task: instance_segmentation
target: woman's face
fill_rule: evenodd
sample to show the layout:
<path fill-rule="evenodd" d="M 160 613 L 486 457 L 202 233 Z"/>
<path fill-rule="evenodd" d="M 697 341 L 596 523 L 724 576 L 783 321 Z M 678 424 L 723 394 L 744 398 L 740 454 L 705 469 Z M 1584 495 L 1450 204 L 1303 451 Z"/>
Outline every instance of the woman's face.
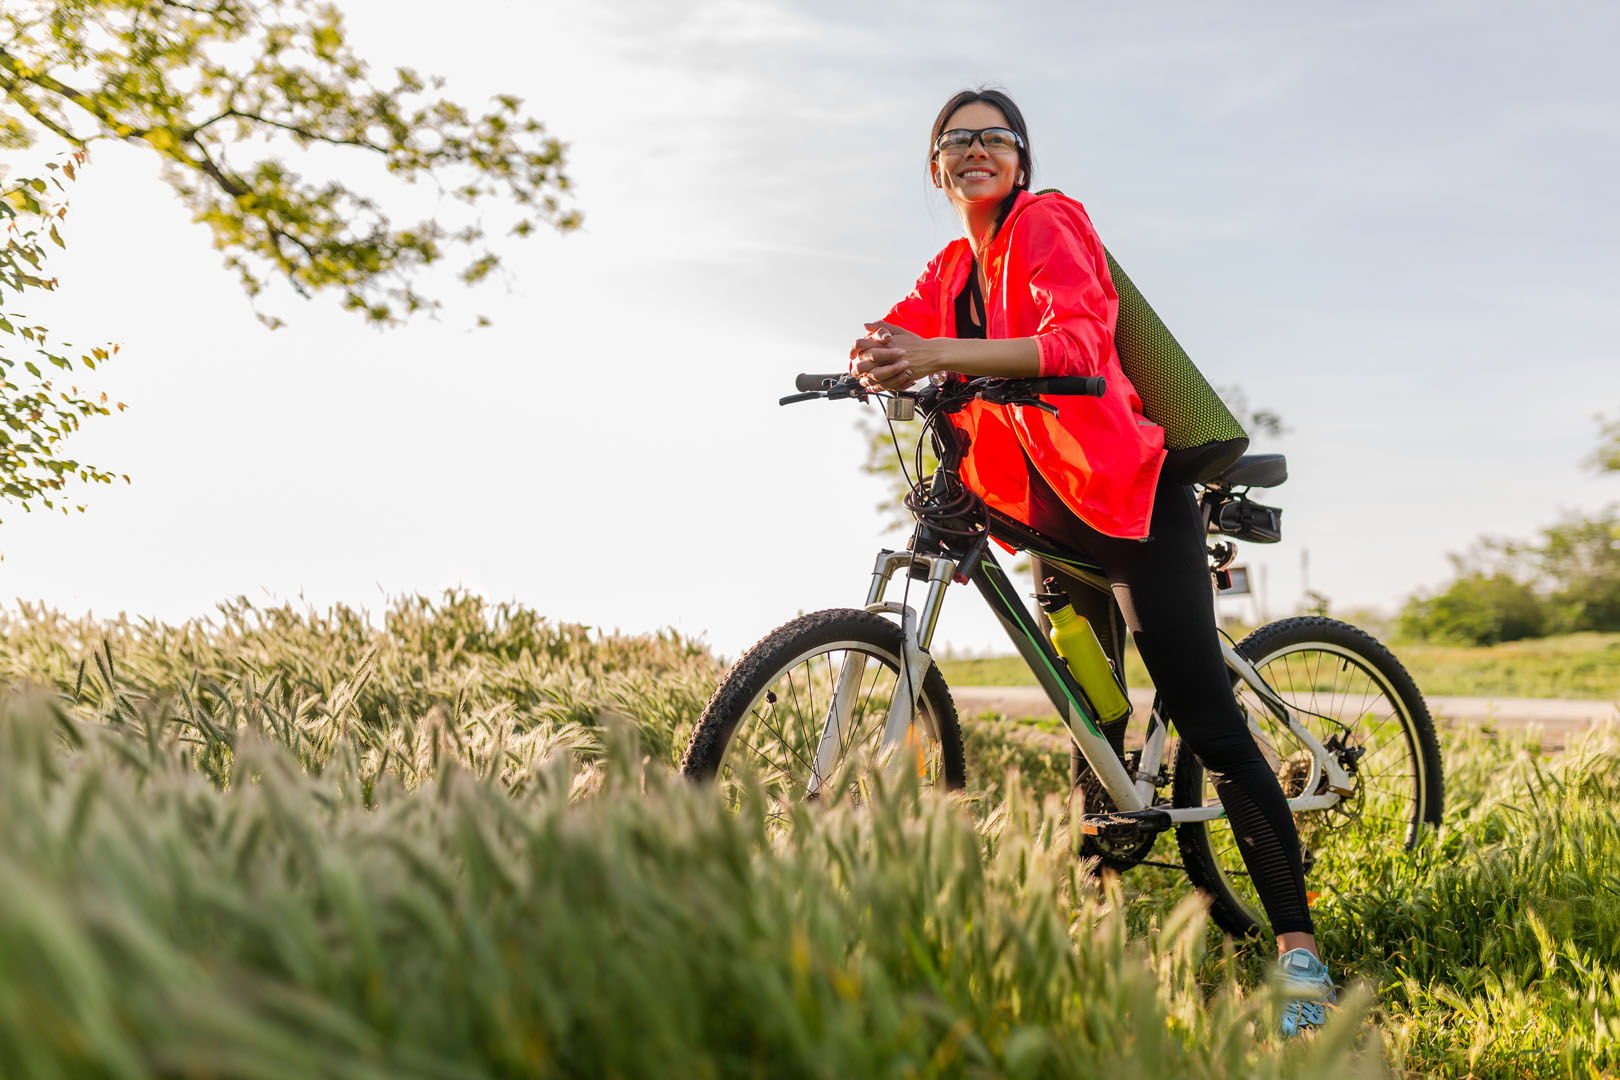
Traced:
<path fill-rule="evenodd" d="M 978 204 L 999 205 L 1013 189 L 1021 172 L 1017 150 L 988 151 L 977 137 L 966 150 L 942 150 L 931 160 L 931 170 L 935 182 L 960 210 Z M 1009 127 L 1007 119 L 1000 109 L 986 102 L 972 102 L 961 107 L 952 114 L 942 130 Z"/>

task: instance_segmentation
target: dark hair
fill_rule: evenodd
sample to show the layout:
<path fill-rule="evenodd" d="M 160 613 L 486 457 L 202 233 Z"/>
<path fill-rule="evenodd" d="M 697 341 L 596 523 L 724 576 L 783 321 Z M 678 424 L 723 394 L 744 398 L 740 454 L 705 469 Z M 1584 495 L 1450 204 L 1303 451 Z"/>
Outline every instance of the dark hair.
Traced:
<path fill-rule="evenodd" d="M 1004 91 L 985 87 L 960 91 L 947 101 L 933 123 L 929 140 L 929 162 L 935 159 L 935 146 L 949 119 L 956 111 L 966 105 L 981 102 L 994 106 L 1002 112 L 1009 126 L 1023 141 L 1018 153 L 1022 179 L 1016 182 L 998 214 L 998 226 L 1006 217 L 1019 192 L 1029 190 L 1033 179 L 1033 166 L 1031 142 L 1025 119 L 1020 109 Z"/>

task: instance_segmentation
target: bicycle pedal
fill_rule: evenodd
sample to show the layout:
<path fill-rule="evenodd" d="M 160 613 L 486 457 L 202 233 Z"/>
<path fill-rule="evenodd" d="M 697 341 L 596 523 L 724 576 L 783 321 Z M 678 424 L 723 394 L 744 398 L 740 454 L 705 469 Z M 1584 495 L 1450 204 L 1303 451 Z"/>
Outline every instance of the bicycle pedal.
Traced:
<path fill-rule="evenodd" d="M 1160 809 L 1147 809 L 1138 811 L 1123 811 L 1101 814 L 1088 814 L 1080 819 L 1079 828 L 1082 834 L 1093 836 L 1111 843 L 1126 843 L 1148 836 L 1152 836 L 1168 830 L 1172 823 L 1167 811 Z"/>

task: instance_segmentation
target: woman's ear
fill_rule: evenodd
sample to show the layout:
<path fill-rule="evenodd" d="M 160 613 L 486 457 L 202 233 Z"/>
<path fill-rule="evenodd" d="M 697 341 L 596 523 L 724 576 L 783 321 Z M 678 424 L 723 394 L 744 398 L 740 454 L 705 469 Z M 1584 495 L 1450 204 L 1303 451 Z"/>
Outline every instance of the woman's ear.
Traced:
<path fill-rule="evenodd" d="M 937 160 L 931 160 L 929 166 L 930 174 L 933 186 L 940 189 L 942 185 Z"/>

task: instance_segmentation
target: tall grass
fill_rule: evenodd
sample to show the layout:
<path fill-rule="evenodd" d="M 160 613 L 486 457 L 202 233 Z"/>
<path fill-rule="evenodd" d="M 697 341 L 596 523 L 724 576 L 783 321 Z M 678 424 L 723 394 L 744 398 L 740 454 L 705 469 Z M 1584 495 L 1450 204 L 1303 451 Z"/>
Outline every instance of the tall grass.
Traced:
<path fill-rule="evenodd" d="M 1150 939 L 1130 939 L 1116 898 L 1096 895 L 1067 856 L 1052 804 L 1038 808 L 1016 785 L 986 834 L 958 803 L 903 789 L 799 814 L 787 829 L 767 830 L 763 799 L 734 814 L 625 747 L 583 767 L 561 754 L 539 763 L 516 790 L 447 756 L 430 783 L 377 782 L 343 743 L 314 777 L 270 733 L 244 734 L 215 784 L 194 771 L 184 744 L 159 728 L 85 723 L 40 700 L 8 704 L 0 721 L 0 889 L 0 1063 L 6 1076 L 227 1076 L 240 1077 L 1089 1075 L 1138 1067 L 1155 1076 L 1348 1076 L 1370 1063 L 1350 1051 L 1360 1017 L 1348 1012 L 1313 1046 L 1289 1052 L 1264 1034 L 1265 1002 L 1227 982 L 1210 994 L 1197 978 L 1204 938 L 1197 906 L 1183 906 Z"/>
<path fill-rule="evenodd" d="M 719 672 L 703 648 L 671 636 L 613 637 L 458 595 L 397 603 L 379 628 L 344 608 L 322 615 L 230 604 L 213 620 L 182 625 L 71 620 L 34 608 L 8 614 L 0 640 L 0 850 L 0 1074 L 7 1077 L 942 1076 L 1613 1076 L 1620 1023 L 1620 747 L 1607 731 L 1551 764 L 1529 743 L 1462 742 L 1449 747 L 1447 828 L 1414 854 L 1373 849 L 1315 911 L 1334 968 L 1365 988 L 1312 1043 L 1279 1045 L 1263 980 L 1265 949 L 1221 942 L 1174 870 L 1148 867 L 1101 887 L 1073 857 L 1063 810 L 1067 763 L 1006 728 L 969 728 L 969 760 L 981 763 L 966 800 L 879 780 L 857 804 L 845 794 L 772 827 L 762 798 L 731 814 L 667 769 Z"/>
<path fill-rule="evenodd" d="M 238 731 L 269 728 L 306 769 L 319 770 L 344 741 L 376 772 L 392 772 L 412 786 L 430 777 L 443 750 L 427 737 L 431 729 L 445 735 L 455 753 L 481 772 L 491 766 L 514 778 L 556 749 L 589 755 L 600 749 L 603 730 L 616 724 L 633 725 L 651 754 L 673 761 L 721 671 L 706 648 L 671 633 L 629 637 L 547 620 L 515 604 L 490 605 L 465 593 L 449 593 L 439 604 L 420 597 L 398 600 L 375 627 L 363 612 L 339 605 L 326 613 L 253 605 L 242 599 L 220 605 L 216 617 L 170 626 L 147 620 L 76 620 L 31 604 L 0 615 L 0 680 L 17 686 L 44 682 L 67 694 L 80 714 L 125 724 L 138 714 L 157 715 L 187 728 L 201 768 L 217 779 Z"/>
<path fill-rule="evenodd" d="M 1377 987 L 1388 1035 L 1397 1055 L 1448 1075 L 1549 1077 L 1612 1075 L 1620 1061 L 1620 746 L 1611 727 L 1593 735 L 1553 765 L 1533 753 L 1533 741 L 1505 751 L 1482 744 L 1454 747 L 1448 758 L 1449 827 L 1415 859 L 1386 851 L 1367 853 L 1342 893 L 1330 899 L 1321 913 L 1324 947 Z"/>

